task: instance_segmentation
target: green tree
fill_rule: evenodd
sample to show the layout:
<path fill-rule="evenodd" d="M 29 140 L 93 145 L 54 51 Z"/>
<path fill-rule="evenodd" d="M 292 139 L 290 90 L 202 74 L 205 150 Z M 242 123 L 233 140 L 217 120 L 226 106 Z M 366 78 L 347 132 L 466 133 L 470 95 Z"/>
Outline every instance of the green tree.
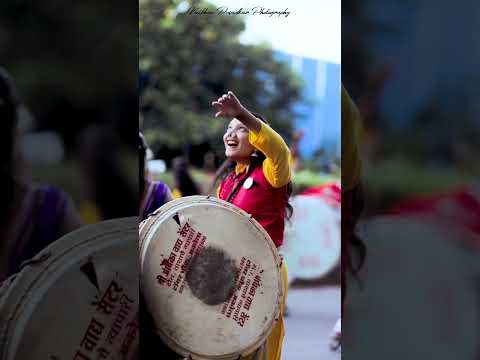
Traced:
<path fill-rule="evenodd" d="M 248 108 L 265 116 L 271 125 L 289 140 L 291 135 L 294 116 L 293 104 L 299 100 L 301 89 L 301 79 L 294 74 L 287 65 L 275 60 L 272 49 L 266 44 L 258 46 L 244 45 L 239 42 L 239 35 L 245 29 L 244 20 L 240 16 L 216 15 L 189 15 L 187 10 L 191 7 L 216 9 L 211 4 L 202 1 L 140 0 L 140 47 L 139 51 L 140 63 L 140 70 L 144 77 L 141 95 L 141 106 L 144 116 L 144 126 L 147 137 L 152 147 L 165 146 L 176 148 L 209 140 L 220 153 L 221 139 L 225 126 L 225 120 L 215 119 L 210 105 L 212 100 L 231 89 Z"/>

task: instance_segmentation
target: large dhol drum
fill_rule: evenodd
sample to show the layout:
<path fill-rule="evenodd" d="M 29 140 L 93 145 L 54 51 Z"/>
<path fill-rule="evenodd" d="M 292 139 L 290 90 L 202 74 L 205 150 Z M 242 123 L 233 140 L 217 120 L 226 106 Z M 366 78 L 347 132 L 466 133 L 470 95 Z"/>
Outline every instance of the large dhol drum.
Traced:
<path fill-rule="evenodd" d="M 285 240 L 282 249 L 289 271 L 289 279 L 314 280 L 320 279 L 326 275 L 336 267 L 339 263 L 341 251 L 340 224 L 337 211 L 320 198 L 312 196 L 299 195 L 294 197 L 291 203 L 293 207 L 293 215 L 290 222 L 286 222 L 285 235 Z"/>
<path fill-rule="evenodd" d="M 20 272 L 4 282 L 0 291 L 0 360 L 61 359 L 87 360 L 92 359 L 136 359 L 139 341 L 138 310 L 139 293 L 138 270 L 138 217 L 133 217 L 108 221 L 84 227 L 63 237 L 43 250 L 31 260 L 26 263 Z"/>
<path fill-rule="evenodd" d="M 280 262 L 276 247 L 264 229 L 249 215 L 231 204 L 214 198 L 199 196 L 191 196 L 167 203 L 148 218 L 140 225 L 141 288 L 149 311 L 155 322 L 159 335 L 166 344 L 179 354 L 196 359 L 235 359 L 252 353 L 265 341 L 279 315 L 279 305 L 282 293 Z"/>

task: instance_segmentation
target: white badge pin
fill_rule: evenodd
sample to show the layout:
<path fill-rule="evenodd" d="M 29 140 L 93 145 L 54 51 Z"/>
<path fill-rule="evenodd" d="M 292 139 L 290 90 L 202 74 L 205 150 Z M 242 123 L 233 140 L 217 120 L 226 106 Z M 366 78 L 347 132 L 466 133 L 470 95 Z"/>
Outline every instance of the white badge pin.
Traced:
<path fill-rule="evenodd" d="M 252 187 L 254 180 L 253 182 L 253 178 L 250 177 L 246 179 L 243 185 L 244 188 L 248 190 L 249 189 Z"/>

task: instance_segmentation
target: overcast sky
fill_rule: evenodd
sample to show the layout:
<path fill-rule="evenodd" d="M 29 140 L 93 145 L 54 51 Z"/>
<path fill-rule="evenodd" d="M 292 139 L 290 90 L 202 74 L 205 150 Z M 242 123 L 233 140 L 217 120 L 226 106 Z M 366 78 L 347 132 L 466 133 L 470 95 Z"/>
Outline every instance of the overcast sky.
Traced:
<path fill-rule="evenodd" d="M 257 43 L 263 41 L 270 42 L 275 50 L 281 50 L 292 54 L 340 64 L 341 54 L 341 7 L 340 0 L 249 0 L 211 0 L 215 5 L 228 7 L 230 11 L 235 11 L 241 8 L 251 9 L 257 7 L 279 11 L 287 10 L 291 13 L 287 16 L 247 15 L 246 20 L 246 30 L 241 37 L 241 41 L 247 43 Z"/>

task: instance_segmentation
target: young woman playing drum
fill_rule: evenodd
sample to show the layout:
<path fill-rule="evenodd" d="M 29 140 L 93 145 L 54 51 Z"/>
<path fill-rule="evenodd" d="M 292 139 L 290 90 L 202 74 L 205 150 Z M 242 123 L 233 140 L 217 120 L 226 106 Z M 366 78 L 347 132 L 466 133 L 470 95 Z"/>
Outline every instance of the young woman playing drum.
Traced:
<path fill-rule="evenodd" d="M 288 201 L 291 190 L 290 150 L 280 135 L 273 130 L 265 121 L 245 108 L 231 91 L 211 103 L 217 112 L 214 116 L 231 119 L 223 138 L 225 146 L 225 153 L 228 159 L 227 163 L 223 166 L 217 177 L 222 179 L 217 193 L 219 198 L 237 206 L 253 216 L 266 230 L 277 247 L 281 246 L 283 242 L 285 216 L 291 216 L 291 208 Z M 264 345 L 257 351 L 250 355 L 247 359 L 265 358 L 271 360 L 280 360 L 284 329 L 282 316 L 276 324 L 271 334 Z M 283 284 L 285 293 L 287 288 L 287 273 L 284 261 L 282 267 Z M 285 304 L 285 294 L 281 304 L 281 315 Z"/>

